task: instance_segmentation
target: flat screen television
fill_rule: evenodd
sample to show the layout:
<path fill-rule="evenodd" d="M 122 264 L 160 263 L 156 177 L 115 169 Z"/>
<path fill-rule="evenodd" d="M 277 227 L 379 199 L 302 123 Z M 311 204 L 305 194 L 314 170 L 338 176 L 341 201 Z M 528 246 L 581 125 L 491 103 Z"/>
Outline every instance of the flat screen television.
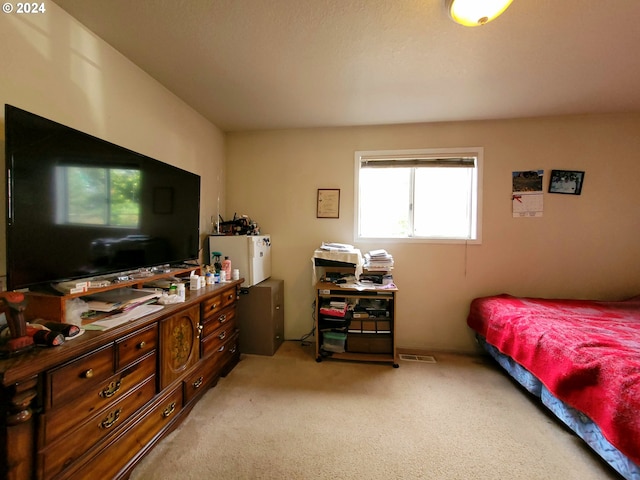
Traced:
<path fill-rule="evenodd" d="M 10 105 L 5 105 L 6 191 L 7 289 L 12 290 L 45 286 L 69 280 L 94 277 L 162 265 L 182 263 L 199 258 L 199 238 L 200 176 L 116 145 Z"/>

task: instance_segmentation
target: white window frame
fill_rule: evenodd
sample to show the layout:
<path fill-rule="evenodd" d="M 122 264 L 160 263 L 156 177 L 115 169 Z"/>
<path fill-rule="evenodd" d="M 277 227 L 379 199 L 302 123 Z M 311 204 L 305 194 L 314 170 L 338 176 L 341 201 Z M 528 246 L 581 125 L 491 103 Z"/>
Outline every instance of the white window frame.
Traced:
<path fill-rule="evenodd" d="M 472 244 L 482 244 L 482 195 L 483 173 L 483 147 L 465 147 L 459 148 L 421 149 L 403 150 L 379 150 L 355 151 L 354 196 L 354 241 L 366 241 L 402 243 Z M 462 238 L 402 237 L 370 237 L 360 236 L 359 182 L 361 162 L 367 158 L 385 157 L 402 159 L 412 156 L 416 156 L 420 158 L 434 158 L 476 157 L 476 165 L 474 169 L 474 181 L 472 195 L 472 217 L 475 229 L 475 237 L 467 239 Z"/>

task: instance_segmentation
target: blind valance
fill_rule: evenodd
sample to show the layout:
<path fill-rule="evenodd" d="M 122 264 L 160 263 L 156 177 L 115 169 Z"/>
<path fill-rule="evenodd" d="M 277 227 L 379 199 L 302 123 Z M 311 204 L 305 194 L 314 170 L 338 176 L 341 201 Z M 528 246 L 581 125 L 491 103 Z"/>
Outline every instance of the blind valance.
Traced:
<path fill-rule="evenodd" d="M 361 157 L 360 162 L 361 168 L 431 168 L 436 167 L 459 168 L 476 168 L 476 157 L 470 157 L 433 158 L 425 157 Z"/>

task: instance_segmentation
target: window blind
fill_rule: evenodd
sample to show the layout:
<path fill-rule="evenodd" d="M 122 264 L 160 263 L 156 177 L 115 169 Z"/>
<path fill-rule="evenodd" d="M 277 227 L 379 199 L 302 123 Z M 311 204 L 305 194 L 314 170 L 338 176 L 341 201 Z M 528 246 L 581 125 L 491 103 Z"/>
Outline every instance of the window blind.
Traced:
<path fill-rule="evenodd" d="M 360 168 L 430 168 L 437 167 L 460 168 L 476 168 L 476 157 L 435 158 L 407 157 L 362 157 L 360 160 Z"/>

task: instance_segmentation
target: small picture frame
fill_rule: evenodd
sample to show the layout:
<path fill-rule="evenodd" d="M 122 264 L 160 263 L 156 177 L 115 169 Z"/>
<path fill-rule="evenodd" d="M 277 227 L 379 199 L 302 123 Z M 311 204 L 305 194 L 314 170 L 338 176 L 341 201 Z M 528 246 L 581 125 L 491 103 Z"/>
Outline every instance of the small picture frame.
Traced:
<path fill-rule="evenodd" d="M 575 195 L 580 195 L 583 186 L 585 171 L 553 170 L 552 169 L 551 173 L 548 192 L 553 193 Z"/>
<path fill-rule="evenodd" d="M 340 200 L 340 189 L 317 189 L 317 218 L 339 218 Z"/>

